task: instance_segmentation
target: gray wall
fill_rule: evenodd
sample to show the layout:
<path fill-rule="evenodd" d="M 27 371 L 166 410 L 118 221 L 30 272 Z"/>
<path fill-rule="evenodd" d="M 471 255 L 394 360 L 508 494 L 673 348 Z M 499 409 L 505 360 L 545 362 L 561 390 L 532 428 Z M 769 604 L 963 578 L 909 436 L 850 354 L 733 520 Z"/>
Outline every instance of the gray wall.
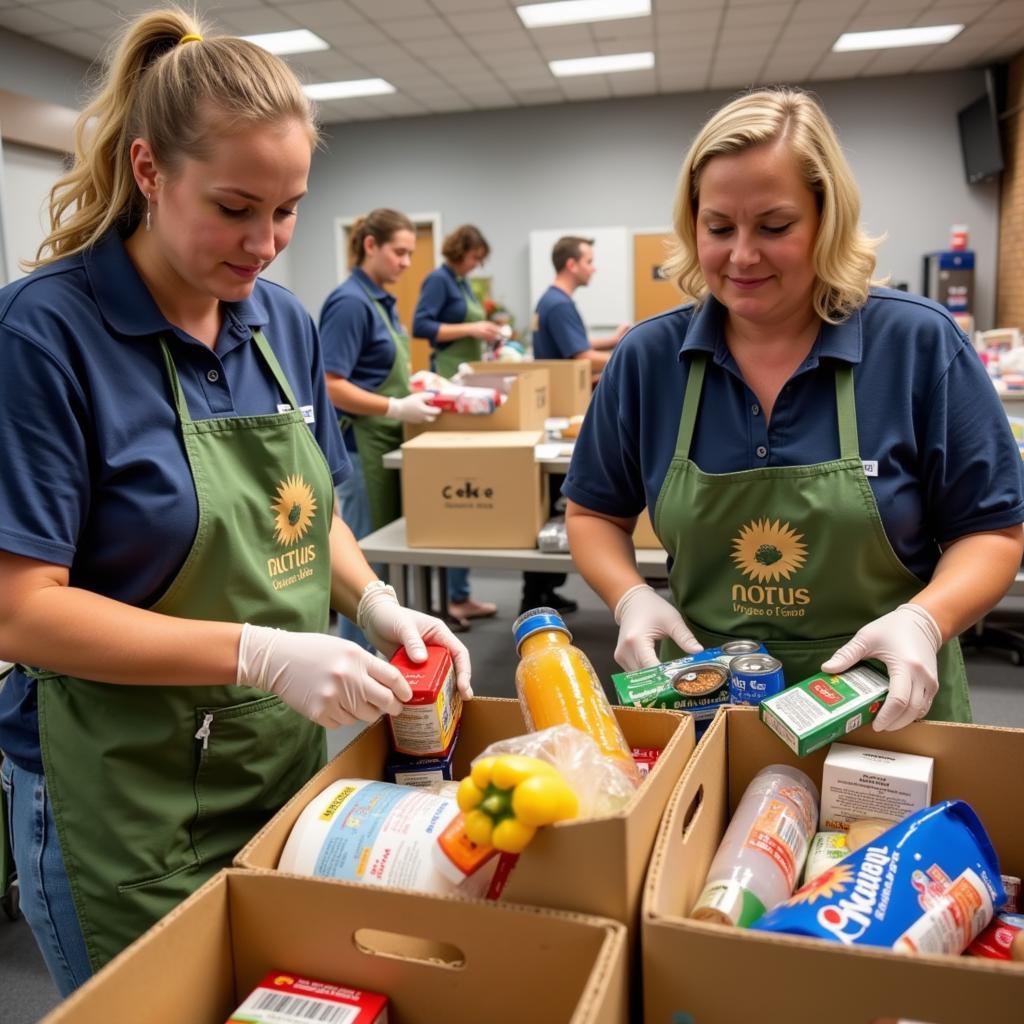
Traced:
<path fill-rule="evenodd" d="M 0 88 L 34 98 L 77 109 L 84 105 L 87 72 L 90 66 L 87 61 L 20 35 L 0 29 Z"/>
<path fill-rule="evenodd" d="M 655 228 L 669 225 L 674 187 L 682 155 L 703 118 L 727 97 L 723 92 L 632 99 L 328 126 L 325 150 L 314 158 L 310 195 L 304 200 L 289 255 L 291 286 L 315 316 L 337 279 L 332 222 L 382 204 L 416 212 L 440 212 L 444 231 L 466 221 L 478 224 L 491 242 L 492 256 L 485 270 L 495 278 L 495 291 L 522 323 L 528 312 L 528 233 L 532 230 L 578 225 Z M 976 314 L 981 328 L 991 326 L 994 304 L 999 192 L 995 184 L 969 187 L 963 180 L 955 112 L 984 91 L 981 72 L 960 72 L 822 83 L 815 88 L 836 125 L 862 191 L 864 224 L 871 233 L 888 235 L 880 250 L 879 271 L 919 288 L 922 253 L 947 247 L 950 224 L 967 223 L 979 266 Z M 595 253 L 599 272 L 592 287 L 600 287 L 600 251 Z"/>

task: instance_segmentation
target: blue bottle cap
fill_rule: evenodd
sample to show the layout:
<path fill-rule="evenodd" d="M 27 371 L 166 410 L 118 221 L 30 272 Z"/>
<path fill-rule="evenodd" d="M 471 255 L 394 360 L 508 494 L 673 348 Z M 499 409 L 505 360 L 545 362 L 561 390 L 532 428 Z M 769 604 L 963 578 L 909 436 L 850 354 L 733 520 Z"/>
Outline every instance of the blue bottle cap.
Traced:
<path fill-rule="evenodd" d="M 560 614 L 554 609 L 546 607 L 538 607 L 522 614 L 514 621 L 513 630 L 517 653 L 523 641 L 529 636 L 545 630 L 557 630 L 563 632 L 571 640 L 572 636 Z"/>

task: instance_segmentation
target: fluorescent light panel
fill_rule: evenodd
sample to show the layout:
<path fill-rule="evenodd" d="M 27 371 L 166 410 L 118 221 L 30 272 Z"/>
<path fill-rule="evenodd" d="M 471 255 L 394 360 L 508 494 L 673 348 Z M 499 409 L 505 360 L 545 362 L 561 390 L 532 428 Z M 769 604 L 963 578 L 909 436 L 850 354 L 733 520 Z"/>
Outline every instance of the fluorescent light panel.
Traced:
<path fill-rule="evenodd" d="M 326 50 L 330 48 L 328 42 L 306 29 L 291 30 L 246 36 L 241 37 L 253 43 L 276 55 L 286 55 Z"/>
<path fill-rule="evenodd" d="M 832 47 L 833 52 L 844 52 L 928 45 L 944 44 L 956 37 L 965 27 L 961 24 L 951 24 L 886 30 L 845 33 L 840 36 Z"/>
<path fill-rule="evenodd" d="M 615 73 L 654 68 L 655 61 L 653 52 L 637 52 L 639 53 L 619 54 L 573 59 L 553 60 L 548 63 L 551 71 L 556 77 L 567 77 L 606 73 Z"/>
<path fill-rule="evenodd" d="M 302 87 L 306 95 L 315 100 L 330 100 L 392 94 L 396 92 L 395 87 L 385 80 L 378 78 L 307 84 Z"/>
<path fill-rule="evenodd" d="M 650 0 L 559 0 L 559 2 L 528 4 L 516 7 L 518 15 L 526 28 L 537 28 L 649 16 L 651 12 Z"/>

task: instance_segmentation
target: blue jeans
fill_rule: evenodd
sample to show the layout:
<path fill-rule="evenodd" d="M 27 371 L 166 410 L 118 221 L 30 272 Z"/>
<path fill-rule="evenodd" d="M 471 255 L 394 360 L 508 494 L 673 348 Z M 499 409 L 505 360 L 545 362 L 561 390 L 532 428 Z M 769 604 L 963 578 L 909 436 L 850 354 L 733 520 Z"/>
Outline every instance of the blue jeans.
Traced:
<path fill-rule="evenodd" d="M 73 902 L 44 777 L 15 766 L 9 759 L 0 768 L 0 784 L 7 802 L 11 844 L 18 877 L 20 908 L 31 930 L 49 971 L 62 997 L 67 997 L 93 974 Z"/>
<path fill-rule="evenodd" d="M 372 525 L 368 497 L 359 454 L 351 450 L 347 453 L 352 466 L 352 474 L 334 489 L 341 518 L 358 540 L 372 532 Z M 354 642 L 368 650 L 373 650 L 373 647 L 355 623 L 340 615 L 340 638 Z M 373 568 L 379 577 L 387 579 L 382 566 L 374 565 Z"/>
<path fill-rule="evenodd" d="M 450 603 L 461 603 L 467 600 L 470 595 L 469 572 L 468 568 L 449 568 L 447 573 L 448 589 L 448 599 Z"/>

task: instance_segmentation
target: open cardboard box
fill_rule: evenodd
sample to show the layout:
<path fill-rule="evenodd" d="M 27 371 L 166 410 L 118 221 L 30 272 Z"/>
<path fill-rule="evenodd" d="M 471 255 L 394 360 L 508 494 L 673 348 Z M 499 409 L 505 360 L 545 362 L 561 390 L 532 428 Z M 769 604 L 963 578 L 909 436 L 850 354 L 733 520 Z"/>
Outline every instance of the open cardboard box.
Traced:
<path fill-rule="evenodd" d="M 510 875 L 501 901 L 577 911 L 612 918 L 634 929 L 637 923 L 640 895 L 652 845 L 666 802 L 695 746 L 692 717 L 672 711 L 614 708 L 615 715 L 632 747 L 661 747 L 663 753 L 628 805 L 620 813 L 596 820 L 562 822 L 540 831 Z M 238 867 L 275 869 L 294 823 L 310 800 L 335 780 L 343 778 L 382 779 L 390 744 L 384 720 L 376 721 L 351 742 L 318 774 L 240 851 L 234 862 Z M 460 736 L 456 748 L 453 769 L 455 779 L 467 775 L 470 763 L 490 742 L 526 733 L 518 700 L 478 697 L 464 704 Z"/>
<path fill-rule="evenodd" d="M 475 415 L 443 412 L 428 424 L 405 424 L 403 437 L 408 440 L 424 432 L 447 431 L 507 431 L 544 430 L 544 420 L 550 416 L 550 387 L 548 370 L 540 368 L 532 368 L 525 372 L 517 372 L 505 402 L 490 415 Z M 476 375 L 463 381 L 466 385 L 494 387 L 494 376 L 514 376 L 510 374 L 498 374 L 489 369 L 485 375 Z M 491 363 L 487 367 L 495 367 L 501 364 Z"/>
<path fill-rule="evenodd" d="M 552 360 L 531 360 L 520 362 L 475 362 L 470 364 L 473 372 L 488 376 L 510 376 L 540 370 L 548 371 L 550 398 L 548 415 L 552 417 L 568 417 L 585 414 L 590 401 L 592 392 L 592 363 L 585 359 L 556 359 Z"/>
<path fill-rule="evenodd" d="M 686 917 L 699 896 L 716 849 L 747 785 L 760 769 L 777 762 L 799 767 L 819 786 L 827 747 L 800 759 L 759 720 L 756 708 L 722 709 L 696 751 L 671 798 L 657 838 L 644 890 L 642 936 L 645 1021 L 665 1024 L 676 1019 L 711 1024 L 761 1020 L 789 1024 L 867 1024 L 899 1017 L 932 1024 L 985 1024 L 1024 1020 L 1024 964 L 1007 964 L 972 957 L 906 956 L 867 947 L 849 949 L 825 941 L 760 933 L 692 920 Z M 934 757 L 933 803 L 955 798 L 967 801 L 978 814 L 995 847 L 1003 873 L 1020 876 L 1024 868 L 1024 792 L 1018 784 L 1024 762 L 1024 730 L 923 722 L 897 732 L 877 733 L 868 725 L 845 738 L 853 744 Z"/>
<path fill-rule="evenodd" d="M 157 1024 L 222 1024 L 267 973 L 277 971 L 382 993 L 390 998 L 389 1019 L 394 1024 L 513 1024 L 530 1019 L 577 1024 L 626 1024 L 626 929 L 614 922 L 576 914 L 438 897 L 274 873 L 233 870 L 222 871 L 121 954 L 45 1019 L 45 1024 L 108 1024 L 129 1020 Z"/>

